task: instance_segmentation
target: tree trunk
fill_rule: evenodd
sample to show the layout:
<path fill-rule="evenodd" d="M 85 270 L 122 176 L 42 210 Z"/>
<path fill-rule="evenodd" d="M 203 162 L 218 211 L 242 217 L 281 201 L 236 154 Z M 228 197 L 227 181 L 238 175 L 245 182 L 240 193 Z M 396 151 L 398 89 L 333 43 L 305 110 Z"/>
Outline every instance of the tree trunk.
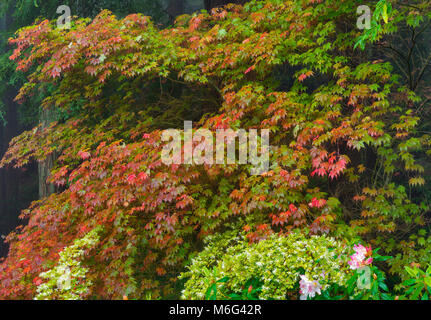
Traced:
<path fill-rule="evenodd" d="M 176 17 L 185 13 L 185 0 L 170 0 L 167 8 L 166 11 L 168 14 L 172 22 L 173 21 L 174 21 Z"/>
<path fill-rule="evenodd" d="M 7 234 L 18 225 L 18 218 L 19 212 L 14 212 L 14 207 L 16 207 L 16 197 L 19 193 L 18 188 L 18 177 L 19 173 L 15 170 L 0 168 L 0 234 L 3 236 Z M 4 105 L 5 117 L 7 124 L 0 123 L 0 157 L 2 157 L 6 151 L 10 141 L 17 133 L 18 129 L 16 105 L 14 99 L 16 92 L 13 87 L 7 86 L 2 97 L 2 101 Z M 0 18 L 0 31 L 6 33 L 13 22 L 11 15 L 11 12 L 6 12 L 4 16 Z M 4 256 L 7 251 L 7 247 L 0 239 L 0 255 Z M 0 54 L 4 54 L 4 52 L 0 52 Z"/>
<path fill-rule="evenodd" d="M 38 162 L 39 199 L 46 197 L 56 192 L 55 186 L 46 182 L 46 181 L 49 176 L 52 169 L 57 156 L 55 152 L 49 155 L 48 155 L 44 162 Z M 41 116 L 40 121 L 42 125 L 42 128 L 46 128 L 50 123 L 55 113 L 49 110 L 43 110 Z"/>
<path fill-rule="evenodd" d="M 214 8 L 219 7 L 226 5 L 230 3 L 237 4 L 243 4 L 247 2 L 247 0 L 204 0 L 205 9 L 208 11 Z"/>

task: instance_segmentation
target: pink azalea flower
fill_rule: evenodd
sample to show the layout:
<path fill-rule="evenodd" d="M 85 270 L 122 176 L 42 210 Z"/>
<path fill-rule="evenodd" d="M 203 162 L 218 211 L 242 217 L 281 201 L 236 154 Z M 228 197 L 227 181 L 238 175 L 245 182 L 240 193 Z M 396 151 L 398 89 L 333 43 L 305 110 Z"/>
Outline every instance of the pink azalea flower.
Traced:
<path fill-rule="evenodd" d="M 301 275 L 300 278 L 301 278 L 300 283 L 300 291 L 301 297 L 300 295 L 300 300 L 307 300 L 308 296 L 314 298 L 316 293 L 320 295 L 322 286 L 319 282 L 315 280 L 311 281 L 304 275 Z"/>
<path fill-rule="evenodd" d="M 371 247 L 364 247 L 364 246 L 360 244 L 358 245 L 354 245 L 353 249 L 356 250 L 354 254 L 350 256 L 350 261 L 347 263 L 351 266 L 349 267 L 354 270 L 372 263 L 373 259 L 374 258 L 370 257 L 366 259 L 367 256 L 371 256 L 372 255 L 372 251 Z"/>

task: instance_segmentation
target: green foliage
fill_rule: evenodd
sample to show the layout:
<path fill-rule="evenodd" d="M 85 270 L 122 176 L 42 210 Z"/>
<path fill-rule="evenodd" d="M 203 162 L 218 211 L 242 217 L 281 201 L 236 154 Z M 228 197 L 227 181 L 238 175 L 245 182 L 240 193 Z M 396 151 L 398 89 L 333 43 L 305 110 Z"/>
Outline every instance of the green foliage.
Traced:
<path fill-rule="evenodd" d="M 431 265 L 424 271 L 416 266 L 412 268 L 407 266 L 406 265 L 405 269 L 409 276 L 409 279 L 405 280 L 402 284 L 398 286 L 403 292 L 401 299 L 418 300 L 429 300 L 431 297 Z"/>
<path fill-rule="evenodd" d="M 38 284 L 37 291 L 36 300 L 75 300 L 82 299 L 88 293 L 88 289 L 93 283 L 85 278 L 88 272 L 88 268 L 82 266 L 81 260 L 86 252 L 95 247 L 99 240 L 99 229 L 94 229 L 88 233 L 82 238 L 74 241 L 73 245 L 65 248 L 59 253 L 60 258 L 56 266 L 48 271 L 44 272 L 39 275 L 40 280 L 35 280 L 42 283 Z"/>
<path fill-rule="evenodd" d="M 391 259 L 393 257 L 387 256 L 382 256 L 378 254 L 379 248 L 377 248 L 371 253 L 372 260 L 369 264 L 357 269 L 353 270 L 353 273 L 347 281 L 345 286 L 341 286 L 337 284 L 331 284 L 327 290 L 323 291 L 321 295 L 317 296 L 315 300 L 340 300 L 344 299 L 355 300 L 393 300 L 394 298 L 390 293 L 386 281 L 386 274 L 374 264 Z"/>
<path fill-rule="evenodd" d="M 360 279 L 361 275 L 357 270 L 354 275 L 354 276 L 347 281 L 347 292 L 349 299 L 356 300 L 393 300 L 392 296 L 388 292 L 389 290 L 386 283 L 386 276 L 384 272 L 380 270 L 375 266 L 370 266 L 368 271 L 372 277 L 369 280 L 369 288 L 359 288 L 357 283 Z"/>
<path fill-rule="evenodd" d="M 231 233 L 208 239 L 208 245 L 193 260 L 187 271 L 181 275 L 181 278 L 188 278 L 181 296 L 186 299 L 202 299 L 206 298 L 235 299 L 247 298 L 272 299 L 284 299 L 297 296 L 297 284 L 300 276 L 305 274 L 308 278 L 320 281 L 324 290 L 332 284 L 344 285 L 348 277 L 349 271 L 345 261 L 341 257 L 346 255 L 346 246 L 331 238 L 324 236 L 308 236 L 298 232 L 293 232 L 284 237 L 274 236 L 251 245 L 240 236 L 231 238 Z"/>
<path fill-rule="evenodd" d="M 399 243 L 394 239 L 390 239 L 386 240 L 385 250 L 388 252 L 395 252 L 394 258 L 388 261 L 390 268 L 390 272 L 397 275 L 402 280 L 407 280 L 410 276 L 406 271 L 405 267 L 413 263 L 421 266 L 425 266 L 429 263 L 431 255 L 431 238 L 426 230 L 427 229 L 421 229 L 416 232 L 410 234 L 408 238 L 400 240 Z M 379 242 L 383 243 L 383 239 L 380 237 Z"/>
<path fill-rule="evenodd" d="M 374 12 L 372 15 L 371 24 L 371 28 L 364 31 L 364 33 L 360 36 L 355 44 L 354 49 L 358 46 L 363 50 L 365 49 L 366 42 L 373 42 L 377 40 L 382 30 L 381 21 L 382 20 L 387 24 L 392 13 L 392 3 L 388 0 L 379 0 L 376 5 Z"/>

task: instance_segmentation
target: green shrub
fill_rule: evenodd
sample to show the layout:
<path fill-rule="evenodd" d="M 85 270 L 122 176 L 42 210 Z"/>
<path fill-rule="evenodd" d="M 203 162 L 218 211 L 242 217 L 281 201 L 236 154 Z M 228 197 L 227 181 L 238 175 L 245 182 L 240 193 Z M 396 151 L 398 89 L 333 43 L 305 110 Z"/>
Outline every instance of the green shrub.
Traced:
<path fill-rule="evenodd" d="M 318 280 L 324 290 L 332 283 L 344 286 L 350 272 L 346 260 L 348 249 L 344 244 L 326 236 L 310 236 L 294 231 L 285 237 L 274 235 L 267 239 L 251 245 L 240 236 L 233 237 L 231 233 L 208 239 L 208 245 L 192 262 L 188 271 L 182 274 L 179 278 L 188 278 L 182 293 L 182 299 L 205 299 L 211 296 L 223 299 L 237 297 L 245 291 L 254 292 L 259 299 L 285 299 L 289 296 L 298 295 L 298 283 L 300 275 L 306 275 L 309 279 Z M 259 290 L 255 290 L 248 284 L 259 282 Z M 210 287 L 212 292 L 207 291 Z"/>
<path fill-rule="evenodd" d="M 46 272 L 40 274 L 39 277 L 47 281 L 37 286 L 37 295 L 34 300 L 49 300 L 53 299 L 60 300 L 79 300 L 82 296 L 88 292 L 88 288 L 92 285 L 91 281 L 86 280 L 86 276 L 88 269 L 82 266 L 80 261 L 85 254 L 85 250 L 93 248 L 99 241 L 98 233 L 101 228 L 96 228 L 85 235 L 83 238 L 75 240 L 73 245 L 66 247 L 63 251 L 59 253 L 60 257 L 58 265 Z"/>

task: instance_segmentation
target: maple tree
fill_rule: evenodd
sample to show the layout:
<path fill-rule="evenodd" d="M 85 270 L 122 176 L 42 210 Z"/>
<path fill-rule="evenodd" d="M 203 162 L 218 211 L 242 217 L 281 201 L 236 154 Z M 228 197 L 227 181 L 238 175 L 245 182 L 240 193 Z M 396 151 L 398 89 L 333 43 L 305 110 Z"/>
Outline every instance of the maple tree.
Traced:
<path fill-rule="evenodd" d="M 22 29 L 9 42 L 16 47 L 11 59 L 16 61 L 18 71 L 31 71 L 17 98 L 21 102 L 39 91 L 49 92 L 41 107 L 56 110 L 59 119 L 46 128 L 39 126 L 16 137 L 1 162 L 2 166 L 23 167 L 33 160 L 42 161 L 53 152 L 60 154 L 49 181 L 58 186 L 59 192 L 36 202 L 21 214 L 29 223 L 9 235 L 10 253 L 0 266 L 0 298 L 33 298 L 43 279 L 38 276 L 55 266 L 63 249 L 95 228 L 100 228 L 97 244 L 85 249 L 86 278 L 93 283 L 83 298 L 142 298 L 149 294 L 153 297 L 178 297 L 180 288 L 177 278 L 208 236 L 233 227 L 244 234 L 251 243 L 268 238 L 273 234 L 285 235 L 294 229 L 307 229 L 312 234 L 328 234 L 347 239 L 361 238 L 390 252 L 417 259 L 412 251 L 404 251 L 408 241 L 404 234 L 414 235 L 429 222 L 428 203 L 415 197 L 414 190 L 425 184 L 426 169 L 421 160 L 429 154 L 430 137 L 418 129 L 424 121 L 417 108 L 420 98 L 411 87 L 400 82 L 390 61 L 372 59 L 354 45 L 362 32 L 350 23 L 356 15 L 357 1 L 325 0 L 271 1 L 267 0 L 217 8 L 212 11 L 180 16 L 173 27 L 159 30 L 147 16 L 133 14 L 120 20 L 106 10 L 93 19 L 75 19 L 70 30 L 58 29 L 54 23 L 46 20 Z M 270 169 L 261 176 L 250 175 L 250 165 L 165 165 L 160 159 L 162 129 L 181 128 L 183 120 L 194 120 L 196 128 L 269 129 L 271 133 Z M 388 24 L 380 32 L 381 38 L 395 27 Z M 401 272 L 395 263 L 391 271 Z M 423 9 L 430 12 L 429 2 Z"/>

